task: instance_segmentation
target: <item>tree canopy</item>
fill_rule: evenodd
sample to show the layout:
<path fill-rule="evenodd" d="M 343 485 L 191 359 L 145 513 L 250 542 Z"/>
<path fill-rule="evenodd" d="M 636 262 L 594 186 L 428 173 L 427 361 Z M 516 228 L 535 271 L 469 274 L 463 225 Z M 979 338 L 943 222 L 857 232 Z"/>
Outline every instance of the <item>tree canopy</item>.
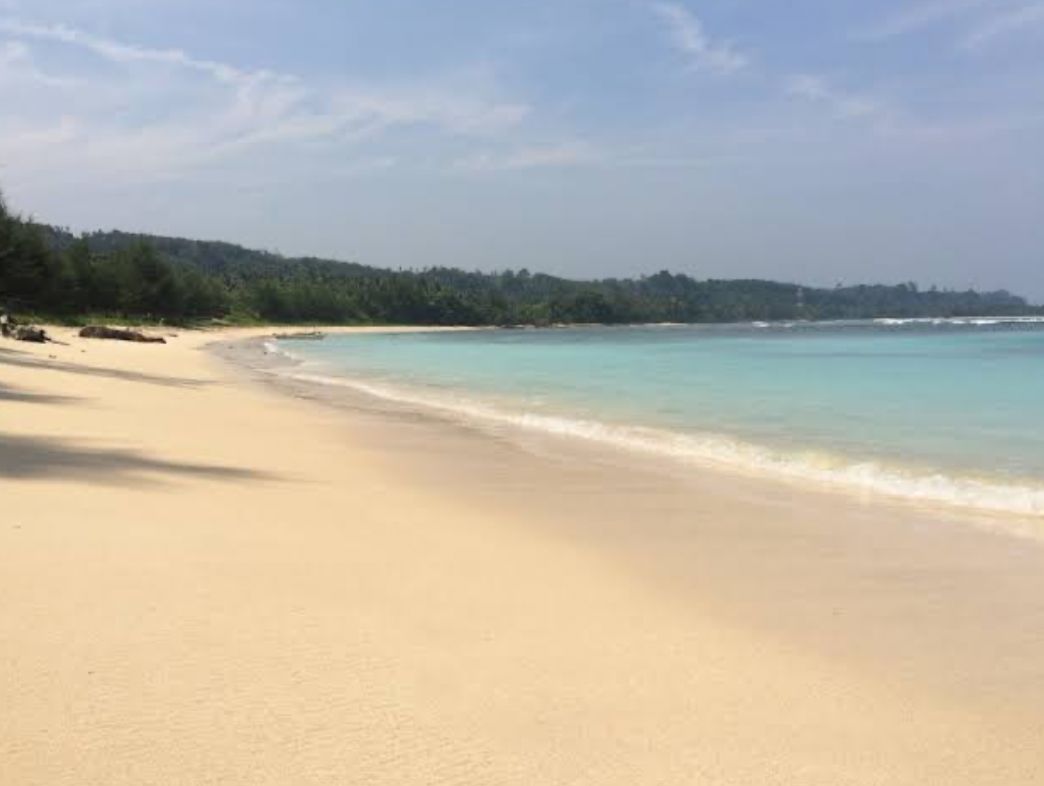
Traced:
<path fill-rule="evenodd" d="M 371 323 L 489 325 L 575 323 L 702 322 L 803 319 L 848 319 L 882 317 L 933 317 L 1035 314 L 1042 310 L 1007 292 L 921 290 L 914 283 L 818 288 L 761 280 L 701 280 L 665 271 L 639 278 L 578 281 L 523 270 L 482 273 L 442 267 L 396 271 L 315 258 L 291 258 L 226 243 L 110 232 L 79 235 L 18 217 L 0 200 L 0 303 L 14 309 L 70 318 L 89 314 L 148 320 L 180 321 L 206 319 L 256 320 L 283 323 Z"/>

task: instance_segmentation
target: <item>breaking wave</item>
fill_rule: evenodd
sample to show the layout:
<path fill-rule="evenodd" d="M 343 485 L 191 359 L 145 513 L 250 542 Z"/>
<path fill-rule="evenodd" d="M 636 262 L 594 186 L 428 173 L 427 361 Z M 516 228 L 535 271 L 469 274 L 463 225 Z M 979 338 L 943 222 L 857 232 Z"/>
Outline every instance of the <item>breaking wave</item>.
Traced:
<path fill-rule="evenodd" d="M 809 484 L 857 494 L 876 494 L 915 502 L 955 506 L 987 512 L 1044 517 L 1044 486 L 1011 484 L 998 481 L 914 470 L 872 461 L 855 461 L 831 454 L 786 452 L 717 434 L 683 432 L 518 410 L 499 403 L 444 391 L 430 391 L 367 380 L 305 372 L 300 368 L 284 372 L 287 377 L 308 383 L 342 387 L 399 404 L 418 407 L 468 421 L 512 427 L 601 444 L 643 454 L 658 456 L 691 465 L 717 468 Z"/>
<path fill-rule="evenodd" d="M 1044 316 L 998 316 L 996 317 L 963 317 L 941 318 L 880 318 L 872 320 L 874 324 L 888 326 L 923 325 L 985 326 L 1004 325 L 1037 324 L 1044 324 Z"/>

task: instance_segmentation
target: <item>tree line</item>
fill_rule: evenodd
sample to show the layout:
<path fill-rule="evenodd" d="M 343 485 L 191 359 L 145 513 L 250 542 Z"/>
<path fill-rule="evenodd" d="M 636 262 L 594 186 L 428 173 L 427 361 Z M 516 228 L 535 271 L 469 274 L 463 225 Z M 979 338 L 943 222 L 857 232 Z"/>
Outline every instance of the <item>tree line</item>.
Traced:
<path fill-rule="evenodd" d="M 482 273 L 442 267 L 394 271 L 316 258 L 293 259 L 232 244 L 109 232 L 75 235 L 66 230 L 26 220 L 11 212 L 0 198 L 0 307 L 74 321 L 88 316 L 174 322 L 207 320 L 258 321 L 277 323 L 490 325 L 575 323 L 712 322 L 1038 314 L 1042 310 L 1009 293 L 920 289 L 914 284 L 814 288 L 762 280 L 701 280 L 665 271 L 639 278 L 578 281 L 523 270 Z"/>

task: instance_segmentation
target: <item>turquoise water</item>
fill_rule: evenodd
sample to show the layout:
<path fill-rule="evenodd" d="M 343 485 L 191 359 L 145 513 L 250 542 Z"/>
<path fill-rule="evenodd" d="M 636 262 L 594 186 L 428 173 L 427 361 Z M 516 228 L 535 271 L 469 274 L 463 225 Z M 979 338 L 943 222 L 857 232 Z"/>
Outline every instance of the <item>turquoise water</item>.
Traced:
<path fill-rule="evenodd" d="M 290 373 L 315 381 L 352 386 L 373 394 L 470 418 L 538 429 L 695 464 L 708 463 L 865 491 L 1044 516 L 1044 322 L 995 320 L 861 322 L 857 323 L 585 328 L 332 336 L 321 342 L 281 342 L 280 349 L 304 361 Z"/>

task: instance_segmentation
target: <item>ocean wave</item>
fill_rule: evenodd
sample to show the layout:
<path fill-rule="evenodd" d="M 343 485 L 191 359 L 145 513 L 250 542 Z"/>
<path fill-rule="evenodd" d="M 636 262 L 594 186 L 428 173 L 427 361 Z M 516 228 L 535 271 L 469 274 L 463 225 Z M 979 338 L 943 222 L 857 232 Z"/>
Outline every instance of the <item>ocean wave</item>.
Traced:
<path fill-rule="evenodd" d="M 693 465 L 724 469 L 835 489 L 851 493 L 881 495 L 910 501 L 961 507 L 987 512 L 1014 514 L 1025 516 L 1044 516 L 1044 486 L 1019 485 L 939 473 L 927 473 L 875 462 L 854 462 L 832 454 L 789 453 L 716 434 L 681 433 L 660 429 L 516 410 L 488 401 L 436 391 L 430 392 L 366 380 L 289 371 L 286 376 L 304 382 L 346 388 L 392 402 L 427 409 L 470 421 L 514 427 L 658 456 Z"/>
<path fill-rule="evenodd" d="M 874 324 L 885 326 L 925 325 L 983 326 L 1030 324 L 1044 324 L 1044 316 L 982 316 L 984 317 L 914 318 L 880 318 L 872 320 Z"/>
<path fill-rule="evenodd" d="M 272 339 L 262 341 L 263 348 L 266 354 L 275 355 L 296 361 L 301 359 L 286 349 L 277 341 Z"/>

